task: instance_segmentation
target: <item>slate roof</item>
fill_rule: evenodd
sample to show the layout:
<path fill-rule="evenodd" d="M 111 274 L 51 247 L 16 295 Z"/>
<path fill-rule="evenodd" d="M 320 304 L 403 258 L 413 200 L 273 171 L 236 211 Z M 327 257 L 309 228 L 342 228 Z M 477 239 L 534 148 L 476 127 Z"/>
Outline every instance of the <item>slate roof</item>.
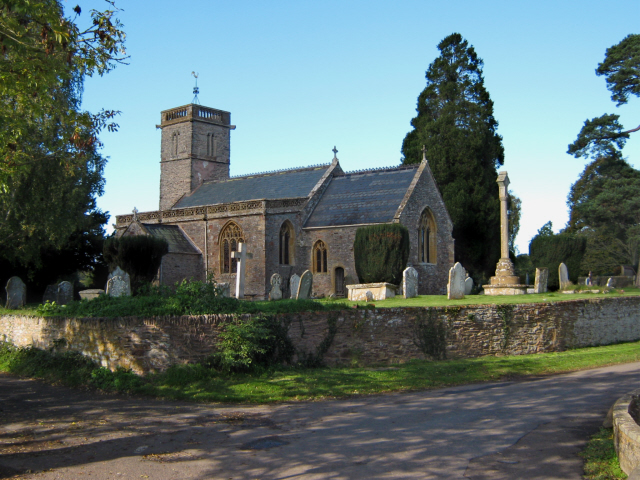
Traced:
<path fill-rule="evenodd" d="M 207 182 L 203 183 L 189 195 L 182 198 L 173 208 L 181 208 L 260 199 L 274 199 L 307 197 L 331 165 L 322 165 L 320 166 L 274 172 L 265 174 L 250 175 L 232 178 L 228 180 Z"/>
<path fill-rule="evenodd" d="M 144 224 L 145 229 L 153 236 L 157 238 L 163 238 L 169 243 L 169 253 L 194 253 L 198 254 L 200 253 L 186 237 L 183 231 L 176 225 L 150 224 Z"/>
<path fill-rule="evenodd" d="M 304 227 L 318 227 L 391 222 L 394 217 L 416 173 L 417 165 L 409 167 L 404 167 L 375 171 L 348 173 L 343 176 L 334 177 Z"/>

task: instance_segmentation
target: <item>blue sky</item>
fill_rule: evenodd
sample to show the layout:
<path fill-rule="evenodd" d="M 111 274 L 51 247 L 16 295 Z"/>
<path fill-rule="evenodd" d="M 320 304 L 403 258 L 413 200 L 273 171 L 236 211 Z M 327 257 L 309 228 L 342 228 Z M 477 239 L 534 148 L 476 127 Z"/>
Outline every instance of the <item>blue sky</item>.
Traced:
<path fill-rule="evenodd" d="M 229 111 L 237 129 L 231 133 L 231 175 L 330 162 L 336 144 L 341 165 L 347 170 L 397 165 L 401 157 L 400 147 L 415 114 L 416 98 L 425 85 L 425 71 L 438 54 L 437 43 L 452 32 L 460 32 L 484 61 L 485 85 L 491 96 L 506 152 L 504 170 L 508 170 L 513 192 L 523 200 L 523 212 L 517 246 L 526 254 L 531 237 L 550 219 L 558 231 L 568 220 L 566 196 L 586 163 L 565 153 L 586 119 L 617 112 L 628 129 L 640 124 L 639 98 L 618 109 L 610 99 L 604 79 L 593 72 L 607 50 L 630 33 L 640 33 L 640 3 L 636 1 L 548 1 L 526 2 L 502 1 L 270 1 L 117 1 L 125 26 L 129 63 L 102 77 L 89 78 L 85 84 L 84 107 L 92 112 L 103 108 L 120 110 L 118 133 L 102 133 L 103 153 L 108 157 L 105 193 L 98 201 L 98 206 L 112 215 L 157 209 L 159 194 L 160 111 L 192 102 L 193 71 L 199 72 L 200 101 L 204 105 Z M 640 169 L 640 133 L 630 139 L 624 153 L 631 164 Z M 105 8 L 104 1 L 65 1 L 67 9 L 79 2 L 86 22 L 90 8 Z"/>

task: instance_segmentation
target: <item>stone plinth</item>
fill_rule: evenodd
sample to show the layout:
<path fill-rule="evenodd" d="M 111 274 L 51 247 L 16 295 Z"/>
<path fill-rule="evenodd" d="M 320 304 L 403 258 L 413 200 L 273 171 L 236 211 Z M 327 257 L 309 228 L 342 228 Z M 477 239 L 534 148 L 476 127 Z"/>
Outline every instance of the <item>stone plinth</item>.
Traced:
<path fill-rule="evenodd" d="M 101 294 L 105 294 L 105 290 L 101 289 L 89 289 L 78 292 L 82 300 L 90 300 L 96 298 L 98 298 Z"/>
<path fill-rule="evenodd" d="M 496 267 L 496 275 L 490 278 L 490 284 L 486 285 L 483 285 L 485 295 L 516 295 L 527 294 L 527 290 L 530 286 L 520 283 L 519 278 L 515 273 L 513 265 L 509 258 L 501 258 Z"/>
<path fill-rule="evenodd" d="M 348 299 L 351 301 L 367 301 L 367 292 L 371 292 L 374 300 L 382 300 L 395 297 L 397 286 L 389 283 L 374 283 L 370 284 L 363 284 L 347 285 L 348 293 Z"/>

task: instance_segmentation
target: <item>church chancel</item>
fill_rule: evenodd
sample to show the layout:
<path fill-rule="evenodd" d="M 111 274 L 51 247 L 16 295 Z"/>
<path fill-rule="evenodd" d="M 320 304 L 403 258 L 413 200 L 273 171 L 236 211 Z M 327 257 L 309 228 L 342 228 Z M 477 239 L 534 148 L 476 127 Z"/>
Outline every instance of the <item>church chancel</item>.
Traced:
<path fill-rule="evenodd" d="M 266 299 L 271 288 L 271 277 L 280 274 L 283 299 L 292 296 L 290 281 L 309 269 L 313 275 L 312 295 L 345 297 L 347 284 L 359 283 L 354 264 L 353 244 L 357 228 L 364 225 L 387 223 L 401 223 L 409 229 L 411 245 L 409 263 L 419 274 L 419 294 L 441 294 L 446 291 L 447 275 L 453 263 L 452 224 L 425 158 L 419 164 L 353 172 L 342 171 L 335 146 L 332 159 L 328 164 L 232 177 L 230 173 L 230 132 L 235 128 L 228 112 L 195 104 L 191 104 L 161 112 L 161 172 L 159 210 L 116 216 L 117 235 L 152 235 L 167 239 L 169 252 L 163 259 L 158 276 L 160 283 L 172 285 L 184 279 L 204 280 L 210 274 L 219 282 L 236 285 L 236 295 L 244 298 Z M 238 267 L 244 270 L 244 278 L 238 278 Z M 241 255 L 251 251 L 252 257 Z"/>

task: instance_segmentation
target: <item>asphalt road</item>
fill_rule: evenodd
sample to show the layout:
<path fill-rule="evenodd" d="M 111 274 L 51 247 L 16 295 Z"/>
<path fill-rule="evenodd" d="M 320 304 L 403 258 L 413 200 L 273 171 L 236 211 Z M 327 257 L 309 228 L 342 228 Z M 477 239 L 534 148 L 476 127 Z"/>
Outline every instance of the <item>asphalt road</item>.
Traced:
<path fill-rule="evenodd" d="M 49 386 L 39 382 L 0 375 L 0 478 L 51 479 L 338 479 L 464 478 L 475 479 L 582 479 L 582 461 L 577 455 L 590 435 L 598 429 L 611 405 L 620 396 L 640 386 L 640 362 L 530 380 L 473 385 L 414 393 L 373 396 L 336 401 L 311 402 L 251 407 L 192 404 L 100 395 Z"/>

